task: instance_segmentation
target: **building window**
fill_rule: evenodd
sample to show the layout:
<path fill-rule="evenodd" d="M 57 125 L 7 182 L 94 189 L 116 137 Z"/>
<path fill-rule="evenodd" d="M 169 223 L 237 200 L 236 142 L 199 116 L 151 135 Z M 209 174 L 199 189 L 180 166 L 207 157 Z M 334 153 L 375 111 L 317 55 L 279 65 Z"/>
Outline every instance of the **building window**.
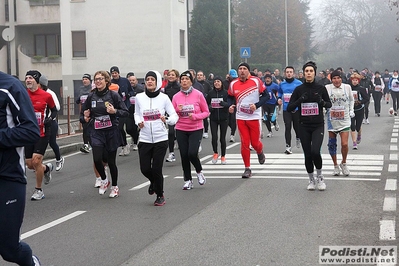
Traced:
<path fill-rule="evenodd" d="M 180 56 L 185 56 L 185 32 L 184 30 L 180 30 Z"/>
<path fill-rule="evenodd" d="M 86 57 L 86 36 L 85 31 L 73 31 L 72 34 L 72 41 L 73 57 Z"/>
<path fill-rule="evenodd" d="M 37 34 L 39 35 L 34 35 L 35 41 L 35 55 L 38 55 L 46 57 L 52 55 L 61 55 L 61 48 L 60 35 L 52 34 Z"/>
<path fill-rule="evenodd" d="M 59 0 L 29 0 L 30 7 L 31 6 L 41 6 L 56 5 L 60 5 Z"/>

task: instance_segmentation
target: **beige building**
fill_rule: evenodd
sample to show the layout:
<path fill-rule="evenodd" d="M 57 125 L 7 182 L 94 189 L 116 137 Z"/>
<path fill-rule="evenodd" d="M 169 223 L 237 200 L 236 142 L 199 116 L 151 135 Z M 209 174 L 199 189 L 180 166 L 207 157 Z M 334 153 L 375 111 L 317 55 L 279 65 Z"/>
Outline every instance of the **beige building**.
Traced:
<path fill-rule="evenodd" d="M 161 72 L 165 69 L 174 68 L 185 71 L 188 67 L 187 31 L 189 6 L 193 4 L 193 0 L 165 0 L 13 0 L 0 0 L 0 15 L 0 29 L 3 38 L 0 39 L 0 70 L 18 76 L 23 80 L 26 72 L 31 69 L 36 69 L 48 77 L 50 87 L 60 96 L 75 96 L 81 84 L 81 78 L 84 73 L 94 74 L 98 70 L 109 70 L 111 66 L 115 65 L 119 67 L 123 77 L 129 72 L 134 72 L 139 78 L 143 77 L 148 70 L 157 70 Z"/>

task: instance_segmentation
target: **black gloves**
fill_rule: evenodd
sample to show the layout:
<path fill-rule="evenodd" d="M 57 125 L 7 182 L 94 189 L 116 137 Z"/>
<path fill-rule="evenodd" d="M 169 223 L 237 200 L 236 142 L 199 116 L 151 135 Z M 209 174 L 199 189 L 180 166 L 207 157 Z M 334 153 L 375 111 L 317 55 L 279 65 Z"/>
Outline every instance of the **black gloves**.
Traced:
<path fill-rule="evenodd" d="M 306 92 L 304 92 L 299 99 L 301 103 L 302 102 L 303 102 L 308 99 L 308 93 Z"/>
<path fill-rule="evenodd" d="M 324 107 L 325 103 L 321 95 L 318 94 L 318 103 L 322 106 Z"/>

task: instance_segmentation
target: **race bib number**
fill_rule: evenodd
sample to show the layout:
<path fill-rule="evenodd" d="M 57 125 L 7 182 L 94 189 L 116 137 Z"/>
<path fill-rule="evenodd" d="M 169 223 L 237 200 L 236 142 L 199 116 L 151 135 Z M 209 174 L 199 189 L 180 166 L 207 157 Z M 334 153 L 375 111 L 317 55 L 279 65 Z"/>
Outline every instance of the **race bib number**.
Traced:
<path fill-rule="evenodd" d="M 318 104 L 316 103 L 302 103 L 301 106 L 301 115 L 304 116 L 312 116 L 319 115 L 319 111 Z"/>
<path fill-rule="evenodd" d="M 253 112 L 250 108 L 250 105 L 245 105 L 244 104 L 240 105 L 240 109 L 239 107 L 240 112 L 248 114 L 253 114 Z"/>
<path fill-rule="evenodd" d="M 220 104 L 221 101 L 223 101 L 223 98 L 212 98 L 211 101 L 211 107 L 214 108 L 222 108 L 222 106 Z"/>
<path fill-rule="evenodd" d="M 292 95 L 292 93 L 284 93 L 283 97 L 284 101 L 284 102 L 288 103 L 289 102 Z"/>
<path fill-rule="evenodd" d="M 357 91 L 352 91 L 352 94 L 355 102 L 356 101 L 358 100 L 358 96 Z"/>
<path fill-rule="evenodd" d="M 375 87 L 375 91 L 380 92 L 382 91 L 382 87 L 380 85 L 376 85 Z"/>
<path fill-rule="evenodd" d="M 41 112 L 35 112 L 36 117 L 37 121 L 37 122 L 39 126 L 42 125 L 42 116 Z"/>
<path fill-rule="evenodd" d="M 143 115 L 144 121 L 152 121 L 157 120 L 161 118 L 161 114 L 159 110 L 157 109 L 151 109 L 149 110 L 145 110 L 143 111 Z"/>
<path fill-rule="evenodd" d="M 81 105 L 82 104 L 84 104 L 88 97 L 88 95 L 82 95 L 80 98 Z"/>
<path fill-rule="evenodd" d="M 134 105 L 136 100 L 136 97 L 134 96 L 132 96 L 129 98 L 130 104 Z"/>
<path fill-rule="evenodd" d="M 333 120 L 344 120 L 345 110 L 344 106 L 334 106 L 330 108 L 330 119 Z"/>
<path fill-rule="evenodd" d="M 108 128 L 112 126 L 112 123 L 109 115 L 103 115 L 105 116 L 96 117 L 94 123 L 94 128 L 97 129 L 101 129 Z"/>
<path fill-rule="evenodd" d="M 194 105 L 183 105 L 181 110 L 180 112 L 180 116 L 183 117 L 187 117 L 190 115 L 188 114 L 193 114 L 194 112 Z"/>

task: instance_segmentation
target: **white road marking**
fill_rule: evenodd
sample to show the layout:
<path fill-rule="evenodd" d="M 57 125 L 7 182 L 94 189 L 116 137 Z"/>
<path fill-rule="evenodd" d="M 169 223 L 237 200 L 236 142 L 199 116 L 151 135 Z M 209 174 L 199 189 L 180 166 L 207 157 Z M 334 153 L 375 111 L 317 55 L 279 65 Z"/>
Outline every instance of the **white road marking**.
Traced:
<path fill-rule="evenodd" d="M 396 153 L 394 154 L 390 154 L 389 159 L 392 160 L 398 160 L 398 154 Z"/>
<path fill-rule="evenodd" d="M 383 207 L 383 211 L 396 211 L 396 196 L 392 196 L 390 197 L 385 197 L 384 200 Z"/>
<path fill-rule="evenodd" d="M 387 179 L 386 181 L 385 190 L 388 191 L 393 191 L 397 190 L 397 180 L 395 179 Z"/>
<path fill-rule="evenodd" d="M 390 150 L 393 151 L 397 151 L 398 149 L 397 145 L 390 145 Z"/>
<path fill-rule="evenodd" d="M 67 221 L 80 215 L 86 212 L 87 211 L 77 211 L 75 212 L 60 218 L 54 221 L 44 225 L 32 230 L 25 233 L 21 235 L 21 240 L 25 239 L 29 237 L 39 233 L 43 231 L 53 227 L 57 225 Z"/>
<path fill-rule="evenodd" d="M 391 138 L 391 143 L 397 143 L 398 142 L 397 138 Z"/>
<path fill-rule="evenodd" d="M 133 191 L 138 190 L 142 188 L 146 187 L 150 185 L 150 181 L 147 181 L 130 189 L 129 190 L 129 191 Z M 170 175 L 164 175 L 164 178 L 168 177 Z"/>
<path fill-rule="evenodd" d="M 381 220 L 380 223 L 380 232 L 379 236 L 380 240 L 396 240 L 395 229 L 395 220 Z"/>
<path fill-rule="evenodd" d="M 396 164 L 389 164 L 388 167 L 388 172 L 397 172 L 398 168 L 398 165 Z"/>
<path fill-rule="evenodd" d="M 392 133 L 392 137 L 398 137 L 399 134 L 397 133 Z"/>
<path fill-rule="evenodd" d="M 310 178 L 307 176 L 270 176 L 252 175 L 252 177 L 248 179 L 301 179 L 307 180 Z M 382 180 L 378 178 L 363 178 L 343 177 L 325 177 L 326 180 L 330 180 L 349 181 L 368 181 L 377 182 Z M 205 175 L 206 179 L 242 179 L 241 174 L 241 172 L 239 175 L 231 176 L 220 175 L 218 176 L 211 176 Z M 183 179 L 183 176 L 176 176 L 175 179 Z"/>

